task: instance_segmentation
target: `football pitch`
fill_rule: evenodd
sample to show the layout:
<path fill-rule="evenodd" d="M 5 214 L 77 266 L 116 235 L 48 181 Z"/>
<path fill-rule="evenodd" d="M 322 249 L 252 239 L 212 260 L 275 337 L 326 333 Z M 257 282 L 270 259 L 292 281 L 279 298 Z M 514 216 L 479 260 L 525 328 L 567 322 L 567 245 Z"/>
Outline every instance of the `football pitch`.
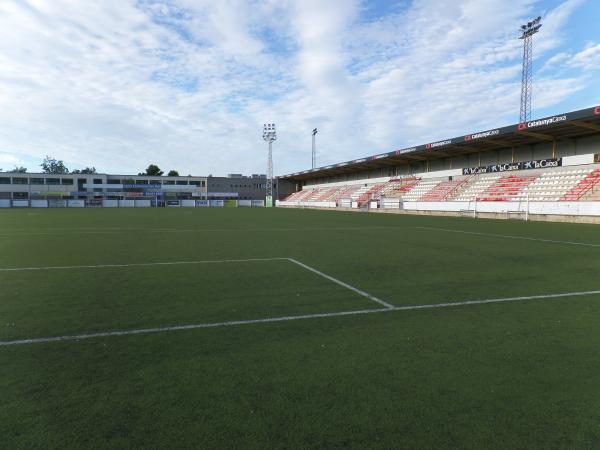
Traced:
<path fill-rule="evenodd" d="M 0 210 L 0 448 L 471 448 L 476 449 L 533 448 L 597 448 L 600 438 L 600 226 L 591 225 L 280 209 L 179 208 L 125 209 Z"/>

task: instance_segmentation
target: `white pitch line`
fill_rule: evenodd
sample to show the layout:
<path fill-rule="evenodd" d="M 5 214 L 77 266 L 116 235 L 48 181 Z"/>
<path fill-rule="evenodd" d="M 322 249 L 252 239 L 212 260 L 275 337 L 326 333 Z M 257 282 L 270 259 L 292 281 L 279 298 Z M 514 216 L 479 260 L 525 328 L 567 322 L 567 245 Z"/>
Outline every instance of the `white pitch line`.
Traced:
<path fill-rule="evenodd" d="M 477 232 L 460 230 L 431 227 L 414 226 L 410 228 L 429 230 L 449 232 L 465 234 L 477 235 L 481 236 L 490 237 L 504 238 L 525 240 L 561 244 L 583 246 L 596 247 L 600 247 L 600 244 L 586 243 L 582 242 L 570 241 L 555 240 L 522 236 L 512 235 L 506 235 L 490 233 Z"/>
<path fill-rule="evenodd" d="M 329 280 L 360 295 L 369 299 L 384 306 L 389 309 L 395 308 L 394 306 L 366 292 L 352 286 L 338 279 L 324 273 L 312 267 L 298 261 L 292 258 L 286 258 L 291 262 L 303 268 Z"/>
<path fill-rule="evenodd" d="M 9 341 L 0 341 L 0 346 L 5 346 L 29 344 L 44 343 L 60 341 L 67 341 L 87 339 L 91 338 L 153 333 L 184 330 L 224 327 L 240 325 L 275 322 L 342 316 L 366 314 L 390 311 L 390 309 L 372 309 L 370 310 L 364 310 L 348 311 L 329 313 L 320 313 L 303 315 L 278 317 L 210 323 L 183 325 L 152 328 L 125 330 L 119 330 L 106 332 L 90 333 L 78 335 L 69 335 L 53 337 L 25 339 Z"/>
<path fill-rule="evenodd" d="M 79 340 L 101 337 L 105 337 L 155 333 L 172 331 L 223 327 L 252 324 L 310 319 L 369 314 L 386 312 L 455 307 L 486 304 L 535 300 L 592 295 L 600 294 L 600 290 L 538 295 L 502 298 L 445 303 L 418 305 L 401 306 L 389 308 L 323 313 L 244 320 L 172 326 L 151 328 L 112 331 L 51 337 L 23 339 L 8 341 L 0 341 L 0 346 L 7 346 Z"/>
<path fill-rule="evenodd" d="M 426 309 L 437 308 L 444 308 L 458 306 L 486 304 L 495 303 L 512 302 L 532 300 L 539 300 L 566 297 L 571 297 L 593 295 L 600 294 L 600 290 L 596 290 L 592 291 L 587 291 L 551 294 L 547 294 L 528 296 L 524 296 L 501 298 L 477 300 L 464 301 L 440 303 L 436 304 L 418 305 L 400 306 L 392 308 L 397 311 L 406 310 Z"/>
<path fill-rule="evenodd" d="M 126 267 L 162 266 L 177 265 L 211 264 L 220 263 L 229 263 L 250 262 L 267 261 L 288 260 L 288 258 L 282 257 L 276 257 L 272 258 L 261 258 L 239 259 L 213 260 L 182 261 L 164 262 L 136 263 L 110 264 L 86 265 L 56 266 L 27 267 L 11 268 L 0 268 L 0 272 L 50 270 L 81 269 L 113 268 Z"/>

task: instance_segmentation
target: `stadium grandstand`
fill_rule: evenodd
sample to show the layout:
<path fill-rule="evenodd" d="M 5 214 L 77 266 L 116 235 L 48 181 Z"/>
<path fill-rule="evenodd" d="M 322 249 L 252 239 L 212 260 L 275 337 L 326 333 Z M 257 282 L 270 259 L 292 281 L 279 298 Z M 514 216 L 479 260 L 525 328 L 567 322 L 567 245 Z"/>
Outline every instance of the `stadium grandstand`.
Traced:
<path fill-rule="evenodd" d="M 278 182 L 293 184 L 294 192 L 280 199 L 276 206 L 285 207 L 332 208 L 459 215 L 464 214 L 483 217 L 518 217 L 540 219 L 568 218 L 574 220 L 597 220 L 600 216 L 600 105 L 572 112 L 452 138 L 282 176 Z"/>

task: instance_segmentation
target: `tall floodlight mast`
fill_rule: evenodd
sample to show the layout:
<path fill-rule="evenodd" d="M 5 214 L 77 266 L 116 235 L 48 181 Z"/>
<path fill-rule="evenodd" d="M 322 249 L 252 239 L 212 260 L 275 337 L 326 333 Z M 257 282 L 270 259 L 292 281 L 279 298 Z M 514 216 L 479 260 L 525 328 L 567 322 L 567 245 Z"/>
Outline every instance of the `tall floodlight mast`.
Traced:
<path fill-rule="evenodd" d="M 276 132 L 276 128 L 274 123 L 270 124 L 264 124 L 263 129 L 263 140 L 268 143 L 268 156 L 267 169 L 266 192 L 265 206 L 270 207 L 273 203 L 273 173 L 272 150 L 272 143 L 277 139 Z"/>
<path fill-rule="evenodd" d="M 541 18 L 539 15 L 537 18 L 521 26 L 520 31 L 522 35 L 518 38 L 523 40 L 523 57 L 522 76 L 521 95 L 520 118 L 520 123 L 528 122 L 531 118 L 532 77 L 532 41 L 533 35 L 537 33 L 541 27 Z"/>
<path fill-rule="evenodd" d="M 316 167 L 316 135 L 318 131 L 316 127 L 312 132 L 312 168 L 315 169 Z"/>

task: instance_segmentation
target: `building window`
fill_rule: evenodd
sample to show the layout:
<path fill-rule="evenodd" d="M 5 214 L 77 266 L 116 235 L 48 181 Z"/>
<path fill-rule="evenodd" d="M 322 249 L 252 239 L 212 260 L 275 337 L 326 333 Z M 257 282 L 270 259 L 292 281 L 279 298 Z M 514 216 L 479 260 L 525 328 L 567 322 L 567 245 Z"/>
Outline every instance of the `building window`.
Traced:
<path fill-rule="evenodd" d="M 176 185 L 188 185 L 188 182 L 184 180 L 177 180 L 176 183 Z"/>
<path fill-rule="evenodd" d="M 0 184 L 11 184 L 11 179 L 7 177 L 0 177 Z"/>
<path fill-rule="evenodd" d="M 58 178 L 47 178 L 46 180 L 46 184 L 49 185 L 56 185 L 60 184 L 60 179 Z"/>
<path fill-rule="evenodd" d="M 107 179 L 107 184 L 121 184 L 121 180 L 117 179 L 109 179 L 108 181 Z"/>
<path fill-rule="evenodd" d="M 26 178 L 14 178 L 12 179 L 13 183 L 11 184 L 28 184 L 28 179 Z"/>
<path fill-rule="evenodd" d="M 31 184 L 34 185 L 44 185 L 44 179 L 42 178 L 31 178 L 30 181 Z"/>
<path fill-rule="evenodd" d="M 61 179 L 61 184 L 66 185 L 73 185 L 73 179 Z"/>
<path fill-rule="evenodd" d="M 13 199 L 28 199 L 28 193 L 26 192 L 14 192 L 13 195 Z"/>
<path fill-rule="evenodd" d="M 93 179 L 93 184 L 102 184 L 102 179 Z"/>
<path fill-rule="evenodd" d="M 157 185 L 161 185 L 162 183 L 162 181 L 160 180 L 152 180 L 151 179 L 150 184 Z"/>
<path fill-rule="evenodd" d="M 166 181 L 162 184 L 169 185 L 175 185 L 175 181 L 173 180 L 164 180 Z"/>
<path fill-rule="evenodd" d="M 136 180 L 135 184 L 138 185 L 148 185 L 148 180 Z"/>
<path fill-rule="evenodd" d="M 195 181 L 193 180 L 188 182 L 190 183 L 188 184 L 196 186 L 200 186 L 200 181 Z"/>

